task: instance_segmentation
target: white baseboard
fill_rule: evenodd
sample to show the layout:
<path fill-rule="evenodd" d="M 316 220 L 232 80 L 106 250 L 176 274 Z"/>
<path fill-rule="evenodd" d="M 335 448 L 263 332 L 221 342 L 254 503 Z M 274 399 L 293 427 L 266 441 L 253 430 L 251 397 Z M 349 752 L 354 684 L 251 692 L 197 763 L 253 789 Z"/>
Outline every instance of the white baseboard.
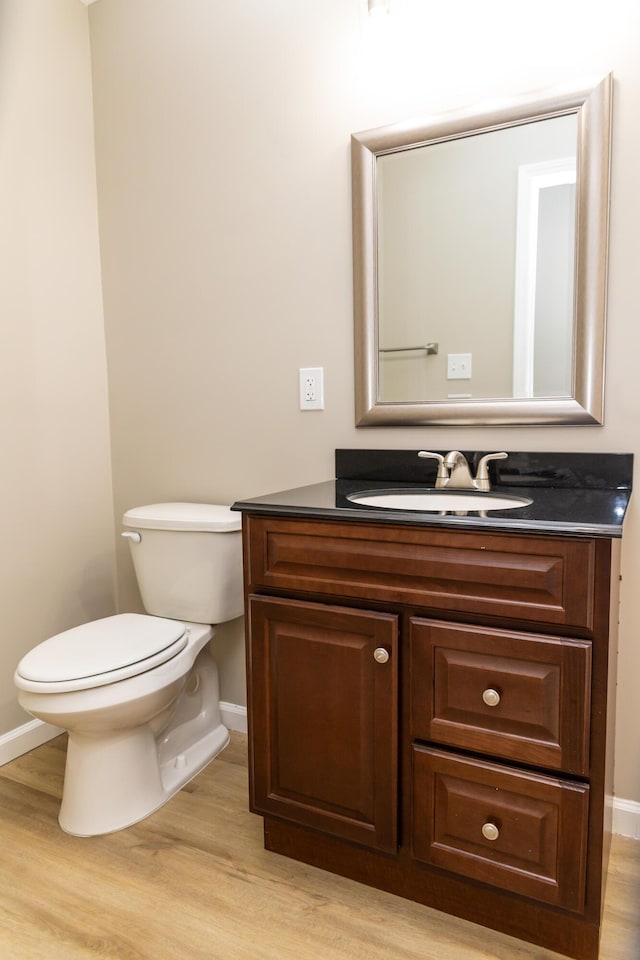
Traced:
<path fill-rule="evenodd" d="M 223 722 L 228 729 L 244 733 L 248 733 L 247 716 L 247 708 L 244 706 L 221 701 L 220 704 L 221 713 Z"/>
<path fill-rule="evenodd" d="M 24 754 L 61 734 L 64 730 L 48 723 L 34 719 L 0 736 L 0 766 Z"/>
<path fill-rule="evenodd" d="M 614 833 L 640 840 L 640 803 L 635 802 L 622 799 L 614 798 L 613 805 L 613 816 L 612 829 Z"/>

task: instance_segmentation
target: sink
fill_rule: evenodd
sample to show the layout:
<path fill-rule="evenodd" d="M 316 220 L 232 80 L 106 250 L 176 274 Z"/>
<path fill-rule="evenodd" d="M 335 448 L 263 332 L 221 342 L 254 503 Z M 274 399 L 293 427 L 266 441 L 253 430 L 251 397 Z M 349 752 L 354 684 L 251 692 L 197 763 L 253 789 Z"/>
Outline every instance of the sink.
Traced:
<path fill-rule="evenodd" d="M 357 504 L 390 510 L 450 512 L 503 511 L 526 506 L 532 503 L 531 499 L 505 495 L 462 490 L 450 491 L 435 489 L 387 489 L 385 490 L 366 490 L 348 495 L 347 499 Z"/>

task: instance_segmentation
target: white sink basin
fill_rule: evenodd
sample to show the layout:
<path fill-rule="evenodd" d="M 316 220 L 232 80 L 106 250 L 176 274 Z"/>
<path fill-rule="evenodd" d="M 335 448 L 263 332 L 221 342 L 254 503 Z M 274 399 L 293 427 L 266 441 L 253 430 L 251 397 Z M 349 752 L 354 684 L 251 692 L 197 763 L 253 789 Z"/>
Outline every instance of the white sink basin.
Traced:
<path fill-rule="evenodd" d="M 532 501 L 526 498 L 477 492 L 434 490 L 397 490 L 363 491 L 349 495 L 347 499 L 357 504 L 389 510 L 451 512 L 503 511 L 529 505 Z"/>

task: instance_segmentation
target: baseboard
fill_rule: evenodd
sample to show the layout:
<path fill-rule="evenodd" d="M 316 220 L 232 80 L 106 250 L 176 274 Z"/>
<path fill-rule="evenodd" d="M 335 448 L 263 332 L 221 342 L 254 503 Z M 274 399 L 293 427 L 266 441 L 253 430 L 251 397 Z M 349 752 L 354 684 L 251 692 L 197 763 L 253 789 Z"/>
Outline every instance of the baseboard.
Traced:
<path fill-rule="evenodd" d="M 223 722 L 228 729 L 244 733 L 248 733 L 247 716 L 247 708 L 244 706 L 221 701 L 220 708 Z"/>
<path fill-rule="evenodd" d="M 34 719 L 0 736 L 0 766 L 11 761 L 59 735 L 64 732 L 62 728 Z"/>
<path fill-rule="evenodd" d="M 640 803 L 635 802 L 622 799 L 614 798 L 613 805 L 613 816 L 612 829 L 614 833 L 640 840 Z"/>

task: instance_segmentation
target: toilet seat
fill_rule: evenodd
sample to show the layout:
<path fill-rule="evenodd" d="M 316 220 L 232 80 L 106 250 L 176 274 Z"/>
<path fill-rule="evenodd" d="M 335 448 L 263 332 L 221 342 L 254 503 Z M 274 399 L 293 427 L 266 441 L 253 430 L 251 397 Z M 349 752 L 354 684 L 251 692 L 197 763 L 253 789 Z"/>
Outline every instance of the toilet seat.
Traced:
<path fill-rule="evenodd" d="M 98 687 L 139 675 L 170 660 L 183 650 L 189 639 L 189 630 L 182 622 L 145 615 L 126 613 L 90 622 L 60 633 L 42 642 L 23 657 L 16 670 L 15 682 L 19 689 L 46 692 L 61 692 Z"/>

